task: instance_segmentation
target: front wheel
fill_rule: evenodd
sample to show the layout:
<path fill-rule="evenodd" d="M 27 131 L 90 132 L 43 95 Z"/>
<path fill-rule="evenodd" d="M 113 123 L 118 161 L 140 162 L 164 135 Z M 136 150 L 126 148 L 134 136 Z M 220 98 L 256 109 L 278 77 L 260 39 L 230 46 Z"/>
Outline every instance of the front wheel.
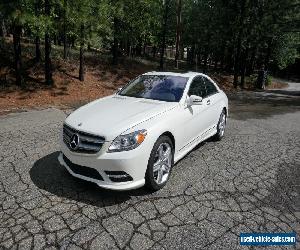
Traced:
<path fill-rule="evenodd" d="M 223 109 L 221 115 L 220 113 L 220 117 L 217 125 L 217 132 L 214 137 L 214 139 L 218 141 L 222 139 L 224 136 L 226 124 L 226 113 L 225 109 Z"/>
<path fill-rule="evenodd" d="M 155 191 L 161 189 L 167 182 L 169 178 L 174 162 L 174 149 L 173 144 L 171 140 L 168 136 L 160 136 L 156 142 L 151 152 L 149 160 L 145 177 L 146 185 L 149 189 Z"/>

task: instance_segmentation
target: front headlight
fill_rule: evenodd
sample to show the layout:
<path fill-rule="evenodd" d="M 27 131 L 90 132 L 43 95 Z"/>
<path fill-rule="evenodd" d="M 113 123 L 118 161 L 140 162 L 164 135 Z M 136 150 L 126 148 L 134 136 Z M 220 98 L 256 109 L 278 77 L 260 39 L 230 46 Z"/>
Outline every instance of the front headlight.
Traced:
<path fill-rule="evenodd" d="M 114 140 L 111 144 L 108 149 L 108 152 L 115 152 L 126 151 L 131 150 L 139 146 L 144 140 L 147 134 L 147 131 L 145 130 L 140 130 L 129 134 L 123 135 L 121 135 L 114 139 Z"/>

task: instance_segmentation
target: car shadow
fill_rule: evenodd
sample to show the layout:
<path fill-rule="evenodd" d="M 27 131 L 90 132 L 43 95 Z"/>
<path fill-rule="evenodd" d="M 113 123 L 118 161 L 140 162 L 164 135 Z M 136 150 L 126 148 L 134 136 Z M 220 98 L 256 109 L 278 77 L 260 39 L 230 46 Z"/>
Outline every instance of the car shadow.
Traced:
<path fill-rule="evenodd" d="M 39 188 L 57 196 L 81 202 L 100 207 L 109 206 L 123 203 L 130 199 L 133 196 L 140 196 L 149 195 L 151 192 L 143 188 L 129 191 L 113 191 L 104 189 L 91 182 L 85 181 L 74 177 L 59 163 L 58 159 L 59 152 L 57 151 L 43 157 L 36 161 L 30 171 L 30 177 L 34 184 Z"/>

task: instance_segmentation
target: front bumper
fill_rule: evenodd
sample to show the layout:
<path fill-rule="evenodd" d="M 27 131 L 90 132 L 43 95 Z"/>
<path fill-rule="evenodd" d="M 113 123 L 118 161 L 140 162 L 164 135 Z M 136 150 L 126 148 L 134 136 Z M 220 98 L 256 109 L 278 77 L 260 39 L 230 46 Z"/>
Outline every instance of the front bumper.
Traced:
<path fill-rule="evenodd" d="M 107 148 L 111 143 L 105 143 L 97 154 L 81 154 L 70 151 L 61 139 L 61 152 L 58 158 L 59 162 L 75 177 L 88 181 L 96 183 L 99 186 L 103 188 L 115 190 L 127 190 L 139 188 L 145 184 L 145 174 L 150 154 L 151 151 L 147 150 L 147 145 L 142 145 L 134 150 L 121 152 L 107 153 Z M 83 174 L 75 173 L 72 168 L 68 163 L 76 164 L 83 168 L 86 167 L 91 170 L 96 170 L 102 178 L 92 178 Z M 124 172 L 129 175 L 133 179 L 130 181 L 120 182 L 112 181 L 108 172 L 113 172 Z"/>

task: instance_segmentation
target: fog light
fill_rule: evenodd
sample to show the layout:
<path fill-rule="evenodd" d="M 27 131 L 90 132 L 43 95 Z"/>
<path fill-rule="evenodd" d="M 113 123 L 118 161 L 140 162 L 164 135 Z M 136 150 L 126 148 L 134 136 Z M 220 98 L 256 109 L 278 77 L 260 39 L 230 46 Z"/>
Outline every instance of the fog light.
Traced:
<path fill-rule="evenodd" d="M 124 182 L 131 181 L 133 180 L 131 176 L 130 175 L 123 171 L 105 171 L 106 175 L 108 176 L 111 181 L 116 182 Z"/>

